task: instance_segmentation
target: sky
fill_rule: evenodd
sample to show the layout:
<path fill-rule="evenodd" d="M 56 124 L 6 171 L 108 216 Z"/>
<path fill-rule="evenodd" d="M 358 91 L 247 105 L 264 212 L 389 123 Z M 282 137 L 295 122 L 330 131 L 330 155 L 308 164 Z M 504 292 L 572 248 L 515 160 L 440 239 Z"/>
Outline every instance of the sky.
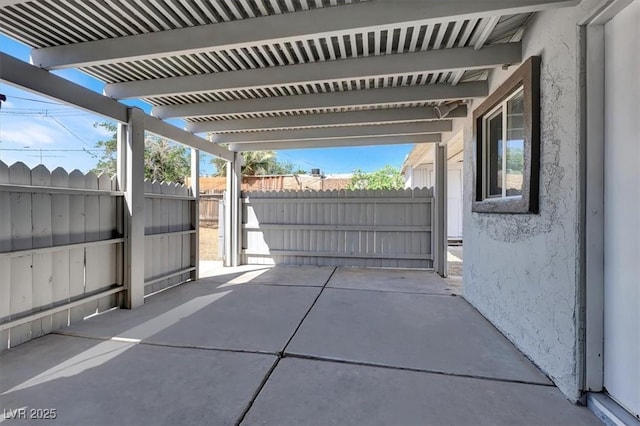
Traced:
<path fill-rule="evenodd" d="M 0 161 L 10 165 L 20 160 L 32 168 L 41 163 L 51 170 L 61 166 L 69 172 L 76 168 L 85 173 L 95 166 L 102 152 L 94 148 L 98 141 L 108 139 L 111 135 L 95 123 L 109 121 L 105 118 L 14 87 L 0 82 L 0 93 L 8 98 L 0 107 Z M 413 145 L 382 145 L 380 146 L 286 150 L 276 151 L 278 159 L 291 162 L 298 168 L 309 171 L 314 168 L 320 168 L 324 174 L 349 173 L 359 169 L 368 173 L 389 165 L 400 167 Z M 102 94 L 104 83 L 77 70 L 61 70 L 53 73 Z M 10 38 L 0 35 L 0 51 L 28 63 L 30 48 Z M 211 156 L 203 155 L 201 162 L 201 175 L 209 175 L 215 170 L 210 163 Z M 137 106 L 150 114 L 150 105 L 141 101 L 124 101 L 127 105 Z M 167 120 L 178 127 L 184 127 L 183 120 Z"/>

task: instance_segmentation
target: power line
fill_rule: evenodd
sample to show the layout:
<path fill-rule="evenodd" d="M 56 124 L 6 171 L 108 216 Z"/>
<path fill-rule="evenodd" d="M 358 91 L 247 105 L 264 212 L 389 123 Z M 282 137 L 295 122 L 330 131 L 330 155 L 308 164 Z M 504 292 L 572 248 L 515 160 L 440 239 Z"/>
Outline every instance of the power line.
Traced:
<path fill-rule="evenodd" d="M 18 99 L 33 102 L 49 104 L 58 105 L 63 105 L 57 102 L 40 100 L 32 98 L 27 98 L 16 96 L 9 96 L 6 98 L 11 99 Z"/>
<path fill-rule="evenodd" d="M 55 122 L 58 124 L 69 133 L 84 144 L 89 147 L 92 148 L 92 146 L 88 143 L 78 136 L 72 131 L 63 124 L 58 120 L 54 117 L 50 116 L 47 118 L 50 118 Z"/>
<path fill-rule="evenodd" d="M 62 117 L 87 116 L 92 114 L 86 112 L 78 111 L 74 109 L 63 108 L 55 109 L 45 109 L 45 110 L 26 108 L 7 108 L 0 110 L 0 115 L 11 116 L 40 117 L 49 117 L 53 116 Z"/>
<path fill-rule="evenodd" d="M 54 152 L 101 152 L 106 150 L 104 149 L 51 149 L 29 148 L 1 148 L 0 151 L 5 151 L 22 152 L 26 151 L 27 152 L 33 151 Z"/>

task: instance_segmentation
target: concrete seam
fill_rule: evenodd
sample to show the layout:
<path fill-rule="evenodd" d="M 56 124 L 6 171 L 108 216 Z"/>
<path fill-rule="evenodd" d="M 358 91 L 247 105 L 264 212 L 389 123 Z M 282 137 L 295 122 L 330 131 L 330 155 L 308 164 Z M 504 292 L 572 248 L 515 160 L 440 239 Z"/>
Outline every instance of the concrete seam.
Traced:
<path fill-rule="evenodd" d="M 189 349 L 233 353 L 240 353 L 262 355 L 280 356 L 279 352 L 264 351 L 254 350 L 208 347 L 192 345 L 184 345 L 161 342 L 153 342 L 141 341 L 136 344 L 150 346 L 174 348 Z M 56 335 L 102 341 L 111 341 L 113 337 L 93 336 L 75 333 L 55 331 L 48 334 Z"/>
<path fill-rule="evenodd" d="M 262 283 L 246 282 L 248 283 L 234 284 L 228 285 L 227 287 L 244 286 L 261 286 L 280 287 L 311 288 L 322 288 L 324 285 L 311 285 L 293 284 L 271 283 Z M 227 283 L 199 283 L 204 285 L 215 284 L 220 284 L 216 287 L 216 290 L 227 288 L 225 287 L 221 287 Z"/>
<path fill-rule="evenodd" d="M 331 279 L 337 270 L 337 267 L 334 267 L 334 269 L 325 282 L 322 287 L 320 291 L 309 308 L 288 340 L 284 346 L 281 352 L 282 357 L 285 357 L 286 350 L 289 345 L 306 319 L 317 302 Z"/>
<path fill-rule="evenodd" d="M 526 381 L 526 380 L 509 379 L 480 376 L 470 374 L 452 373 L 442 371 L 407 367 L 395 366 L 362 361 L 356 361 L 302 354 L 288 353 L 287 356 L 293 358 L 323 362 L 332 362 L 342 364 L 379 368 L 399 371 L 403 371 L 438 375 L 465 378 L 480 380 L 530 385 L 555 388 L 555 385 L 551 383 L 550 384 Z"/>
<path fill-rule="evenodd" d="M 491 321 L 473 304 L 462 294 L 462 299 L 476 312 L 492 327 L 498 332 L 524 357 L 529 361 L 555 386 L 555 381 L 531 358 L 522 350 L 516 344 L 512 338 L 511 338 L 502 330 L 495 324 Z"/>
<path fill-rule="evenodd" d="M 273 372 L 278 365 L 281 359 L 279 354 L 272 366 L 269 370 L 252 396 L 235 425 L 235 426 L 239 426 L 244 420 L 246 416 L 252 407 L 255 401 L 271 376 Z"/>
<path fill-rule="evenodd" d="M 418 292 L 395 290 L 388 290 L 366 289 L 359 289 L 343 287 L 328 287 L 328 289 L 342 290 L 353 291 L 361 291 L 382 293 L 401 294 L 405 294 L 416 295 L 448 297 L 455 296 L 459 296 L 453 293 L 447 294 L 424 292 Z"/>
<path fill-rule="evenodd" d="M 277 353 L 277 358 L 272 367 L 267 373 L 249 402 L 238 420 L 235 424 L 235 426 L 241 425 L 250 410 L 264 387 L 265 387 L 273 372 L 278 365 L 281 359 L 285 357 L 285 353 L 286 349 L 317 302 L 319 298 L 336 271 L 338 267 L 335 267 L 323 285 L 320 291 L 309 308 L 284 346 L 281 352 Z"/>

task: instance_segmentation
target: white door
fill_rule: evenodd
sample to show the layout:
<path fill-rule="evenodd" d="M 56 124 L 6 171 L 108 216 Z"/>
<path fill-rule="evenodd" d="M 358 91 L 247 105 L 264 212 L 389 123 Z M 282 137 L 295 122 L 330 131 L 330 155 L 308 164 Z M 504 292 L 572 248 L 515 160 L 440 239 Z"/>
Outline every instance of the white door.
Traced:
<path fill-rule="evenodd" d="M 604 385 L 610 396 L 634 415 L 640 415 L 640 86 L 640 0 L 635 0 L 605 25 L 605 258 L 604 379 Z"/>
<path fill-rule="evenodd" d="M 448 236 L 449 239 L 458 239 L 462 238 L 462 167 L 461 163 L 448 167 L 448 175 L 447 186 L 448 202 L 447 206 Z"/>

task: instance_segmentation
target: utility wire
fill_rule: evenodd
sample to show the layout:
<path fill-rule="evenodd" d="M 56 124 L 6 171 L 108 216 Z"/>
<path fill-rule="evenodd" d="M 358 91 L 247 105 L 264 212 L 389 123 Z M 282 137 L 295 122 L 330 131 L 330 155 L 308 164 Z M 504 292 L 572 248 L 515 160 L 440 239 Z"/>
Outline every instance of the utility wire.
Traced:
<path fill-rule="evenodd" d="M 24 152 L 40 151 L 45 152 L 101 152 L 106 150 L 104 149 L 51 149 L 29 148 L 1 148 L 0 151 Z"/>
<path fill-rule="evenodd" d="M 13 96 L 11 95 L 6 98 L 11 99 L 18 99 L 27 101 L 34 102 L 49 104 L 58 105 L 62 105 L 62 104 L 57 102 L 40 100 L 32 98 L 26 98 L 17 96 Z"/>
<path fill-rule="evenodd" d="M 94 148 L 92 146 L 77 135 L 62 123 L 54 117 L 50 116 L 47 117 L 50 118 L 64 129 L 73 136 L 84 144 L 90 148 Z"/>
<path fill-rule="evenodd" d="M 75 109 L 64 108 L 54 109 L 47 109 L 43 110 L 26 108 L 5 108 L 0 111 L 0 115 L 13 116 L 42 117 L 56 116 L 60 117 L 64 117 L 83 116 L 90 115 L 90 113 L 75 110 Z"/>

